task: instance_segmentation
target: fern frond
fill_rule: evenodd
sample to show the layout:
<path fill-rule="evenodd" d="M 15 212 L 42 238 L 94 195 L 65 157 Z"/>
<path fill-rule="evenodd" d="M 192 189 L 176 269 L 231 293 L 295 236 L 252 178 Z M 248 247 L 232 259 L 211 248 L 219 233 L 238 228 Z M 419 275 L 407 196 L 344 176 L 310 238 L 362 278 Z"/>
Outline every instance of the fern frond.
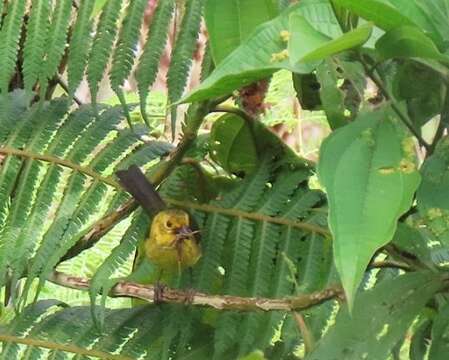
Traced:
<path fill-rule="evenodd" d="M 18 358 L 17 354 L 25 356 L 21 358 L 34 358 L 33 355 L 43 355 L 46 351 L 50 350 L 46 357 L 52 359 L 64 359 L 71 356 L 75 358 L 91 357 L 109 359 L 134 359 L 143 358 L 156 359 L 153 350 L 162 344 L 159 324 L 171 319 L 165 319 L 161 310 L 153 306 L 141 306 L 131 309 L 107 310 L 105 315 L 108 326 L 100 333 L 90 317 L 89 307 L 76 307 L 56 310 L 64 305 L 48 301 L 42 301 L 33 306 L 26 308 L 23 314 L 18 317 L 16 321 L 8 325 L 0 334 L 0 341 L 6 342 L 1 357 L 13 359 Z M 211 350 L 211 344 L 209 340 L 200 348 L 195 351 L 188 351 L 185 358 L 200 359 L 207 358 Z M 210 339 L 209 328 L 199 324 L 198 329 L 203 335 L 201 339 Z M 21 332 L 15 325 L 21 321 Z M 178 306 L 178 313 L 182 312 L 183 308 Z M 7 355 L 12 355 L 17 357 L 4 357 Z"/>
<path fill-rule="evenodd" d="M 57 70 L 65 50 L 70 17 L 71 12 L 72 0 L 57 0 L 51 16 L 50 27 L 49 27 L 47 40 L 45 46 L 46 52 L 40 79 L 39 79 L 41 87 L 41 98 L 44 98 L 47 87 L 47 83 L 49 79 L 53 78 Z"/>
<path fill-rule="evenodd" d="M 48 312 L 53 311 L 58 308 L 64 308 L 65 304 L 55 300 L 43 300 L 31 307 L 27 307 L 23 312 L 20 317 L 16 317 L 8 326 L 7 334 L 13 334 L 18 337 L 24 337 L 28 333 L 29 329 L 37 325 L 40 318 Z M 9 341 L 11 342 L 3 342 L 2 352 L 0 354 L 0 358 L 7 359 L 19 359 L 19 353 L 21 349 L 18 343 Z"/>
<path fill-rule="evenodd" d="M 95 4 L 95 0 L 81 0 L 77 14 L 77 18 L 73 28 L 73 32 L 69 46 L 68 59 L 68 69 L 67 67 L 69 92 L 72 96 L 83 78 L 85 68 L 92 39 L 91 36 L 92 22 L 91 15 Z"/>
<path fill-rule="evenodd" d="M 20 177 L 17 181 L 12 201 L 5 224 L 1 233 L 0 244 L 4 250 L 0 255 L 0 279 L 4 278 L 5 269 L 7 264 L 11 265 L 12 272 L 18 280 L 18 276 L 14 272 L 17 268 L 15 264 L 23 260 L 23 254 L 28 240 L 20 236 L 22 232 L 17 229 L 23 229 L 27 224 L 28 217 L 31 210 L 32 203 L 36 193 L 39 176 L 43 170 L 43 164 L 28 159 L 23 161 L 22 169 L 20 173 Z M 38 110 L 35 116 L 40 122 L 30 142 L 27 144 L 26 149 L 31 152 L 42 152 L 51 140 L 62 121 L 64 115 L 68 108 L 68 103 L 65 99 L 53 103 Z"/>
<path fill-rule="evenodd" d="M 98 90 L 98 86 L 103 77 L 111 52 L 116 35 L 117 29 L 117 21 L 120 15 L 121 8 L 122 4 L 122 0 L 109 0 L 104 7 L 100 17 L 93 43 L 92 49 L 90 53 L 87 71 L 87 75 L 92 101 L 95 104 Z"/>
<path fill-rule="evenodd" d="M 47 39 L 47 34 L 49 27 L 49 18 L 50 4 L 49 0 L 33 0 L 32 2 L 31 9 L 24 48 L 24 58 L 23 65 L 24 85 L 26 90 L 31 91 L 39 77 L 39 75 L 42 70 L 42 66 L 45 49 L 45 42 Z"/>
<path fill-rule="evenodd" d="M 140 98 L 140 107 L 142 116 L 146 123 L 149 124 L 146 112 L 146 100 L 148 95 L 149 89 L 153 84 L 156 78 L 158 72 L 160 60 L 167 41 L 168 33 L 169 33 L 168 28 L 174 13 L 175 0 L 166 0 L 159 3 L 156 10 L 149 28 L 147 37 L 143 52 L 140 58 L 138 67 L 136 71 L 136 76 Z"/>
<path fill-rule="evenodd" d="M 97 270 L 92 280 L 89 292 L 92 303 L 95 305 L 96 297 L 104 291 L 104 288 L 110 281 L 117 268 L 120 268 L 129 258 L 135 251 L 137 243 L 137 241 L 145 237 L 148 231 L 149 222 L 149 218 L 144 212 L 140 211 L 134 218 L 130 226 L 124 235 L 119 245 L 115 248 L 113 250 L 109 256 Z"/>
<path fill-rule="evenodd" d="M 71 226 L 72 222 L 72 218 L 82 198 L 83 194 L 86 190 L 88 180 L 84 174 L 78 173 L 74 173 L 70 175 L 64 188 L 62 198 L 56 211 L 55 218 L 44 236 L 34 259 L 31 263 L 27 283 L 34 277 L 39 276 L 41 287 L 48 276 L 50 260 L 53 266 L 56 265 L 58 258 L 55 262 L 54 254 L 60 254 L 60 250 L 64 245 L 64 239 L 71 236 L 75 235 L 84 222 L 78 218 L 73 219 L 76 223 L 81 222 L 78 226 Z M 122 112 L 116 107 L 107 110 L 94 118 L 90 126 L 74 145 L 67 158 L 76 163 L 82 164 L 91 153 L 97 148 L 98 142 L 97 138 L 105 138 L 123 119 Z"/>
<path fill-rule="evenodd" d="M 8 3 L 8 10 L 2 27 L 0 31 L 0 90 L 4 95 L 8 90 L 8 86 L 15 69 L 16 65 L 19 43 L 22 27 L 22 21 L 25 11 L 26 0 L 17 0 Z"/>
<path fill-rule="evenodd" d="M 122 23 L 118 41 L 114 52 L 110 74 L 111 87 L 115 90 L 120 88 L 129 75 L 134 61 L 134 54 L 136 50 L 136 45 L 138 41 L 138 37 L 143 17 L 143 13 L 147 4 L 147 0 L 131 0 L 127 8 L 125 17 Z"/>
<path fill-rule="evenodd" d="M 185 9 L 180 29 L 174 48 L 172 52 L 170 66 L 167 75 L 168 97 L 170 103 L 173 104 L 180 99 L 183 94 L 186 87 L 190 69 L 192 62 L 192 57 L 196 48 L 196 44 L 200 27 L 203 8 L 203 0 L 186 0 Z M 174 133 L 176 126 L 176 107 L 171 110 L 172 134 Z"/>

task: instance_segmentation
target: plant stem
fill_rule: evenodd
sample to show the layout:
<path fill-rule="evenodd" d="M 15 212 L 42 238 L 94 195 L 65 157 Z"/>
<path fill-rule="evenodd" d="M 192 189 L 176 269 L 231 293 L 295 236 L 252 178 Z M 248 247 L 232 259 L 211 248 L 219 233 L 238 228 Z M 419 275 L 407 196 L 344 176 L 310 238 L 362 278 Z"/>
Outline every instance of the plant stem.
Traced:
<path fill-rule="evenodd" d="M 433 154 L 437 145 L 439 141 L 443 135 L 445 130 L 449 128 L 449 91 L 447 88 L 446 91 L 443 107 L 442 110 L 440 114 L 440 121 L 436 132 L 434 138 L 426 155 L 427 157 Z"/>
<path fill-rule="evenodd" d="M 339 286 L 332 286 L 323 290 L 307 294 L 302 294 L 291 297 L 287 297 L 279 299 L 248 297 L 242 297 L 227 295 L 211 295 L 190 290 L 185 291 L 164 287 L 138 284 L 129 282 L 120 282 L 111 289 L 108 296 L 113 297 L 126 297 L 139 299 L 154 303 L 156 295 L 159 302 L 168 303 L 187 304 L 195 306 L 204 306 L 220 310 L 255 311 L 293 311 L 304 310 L 327 301 L 337 298 L 344 301 L 344 296 L 343 289 Z M 90 284 L 89 279 L 69 275 L 55 271 L 49 276 L 48 280 L 53 283 L 69 288 L 88 292 Z"/>
<path fill-rule="evenodd" d="M 359 53 L 359 60 L 363 67 L 367 76 L 373 81 L 386 99 L 390 101 L 390 105 L 397 115 L 402 122 L 417 139 L 420 145 L 424 147 L 428 152 L 431 146 L 426 142 L 415 128 L 409 119 L 401 110 L 397 105 L 395 100 L 384 85 L 380 77 L 378 77 L 375 73 L 370 71 L 369 67 L 363 58 L 363 55 Z"/>
<path fill-rule="evenodd" d="M 174 199 L 163 199 L 168 203 L 181 208 L 193 209 L 205 212 L 218 213 L 235 217 L 239 217 L 251 220 L 260 221 L 289 226 L 308 231 L 312 233 L 317 233 L 329 237 L 331 236 L 330 232 L 325 228 L 315 224 L 291 220 L 286 218 L 274 217 L 257 213 L 252 213 L 230 208 L 223 208 L 207 204 L 198 204 L 196 203 L 179 201 Z"/>
<path fill-rule="evenodd" d="M 315 346 L 315 342 L 313 336 L 313 335 L 307 325 L 303 316 L 299 313 L 295 311 L 292 314 L 298 327 L 303 339 L 305 348 L 305 354 L 308 354 L 313 351 L 313 350 Z"/>

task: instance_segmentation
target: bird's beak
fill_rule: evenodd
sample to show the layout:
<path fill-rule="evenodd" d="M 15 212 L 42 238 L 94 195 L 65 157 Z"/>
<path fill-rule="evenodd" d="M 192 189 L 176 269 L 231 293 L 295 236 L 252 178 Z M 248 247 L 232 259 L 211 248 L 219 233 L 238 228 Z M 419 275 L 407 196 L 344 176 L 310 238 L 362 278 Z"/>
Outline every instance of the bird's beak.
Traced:
<path fill-rule="evenodd" d="M 185 236 L 189 235 L 193 232 L 192 231 L 189 226 L 184 225 L 176 230 L 176 234 L 178 235 Z"/>

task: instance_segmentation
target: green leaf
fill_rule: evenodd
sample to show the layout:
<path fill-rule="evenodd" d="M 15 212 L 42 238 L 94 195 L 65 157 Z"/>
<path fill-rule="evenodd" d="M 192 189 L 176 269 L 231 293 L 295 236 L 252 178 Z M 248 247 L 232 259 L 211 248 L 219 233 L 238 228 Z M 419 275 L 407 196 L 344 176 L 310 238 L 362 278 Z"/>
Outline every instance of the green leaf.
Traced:
<path fill-rule="evenodd" d="M 89 50 L 91 45 L 92 37 L 91 38 L 92 22 L 91 15 L 95 4 L 95 0 L 81 0 L 80 3 L 75 24 L 73 30 L 69 46 L 67 70 L 68 82 L 69 90 L 70 94 L 74 94 L 83 77 L 86 63 L 87 63 Z"/>
<path fill-rule="evenodd" d="M 423 164 L 421 169 L 422 177 L 422 181 L 418 190 L 417 193 L 418 206 L 424 209 L 438 208 L 442 209 L 449 210 L 449 137 L 444 137 L 439 143 L 433 155 L 426 159 Z"/>
<path fill-rule="evenodd" d="M 336 66 L 338 66 L 330 59 L 328 59 L 319 66 L 317 68 L 316 75 L 320 84 L 320 98 L 329 124 L 332 129 L 336 129 L 347 124 L 350 119 L 345 113 L 346 108 L 345 103 L 345 93 L 338 87 L 338 74 Z"/>
<path fill-rule="evenodd" d="M 249 36 L 256 26 L 273 18 L 279 14 L 273 0 L 230 0 L 226 1 L 218 0 L 207 0 L 205 8 L 205 18 L 212 54 L 215 64 L 218 64 L 225 58 Z"/>
<path fill-rule="evenodd" d="M 136 75 L 140 99 L 140 107 L 142 116 L 148 126 L 149 121 L 147 116 L 146 103 L 149 89 L 153 84 L 158 73 L 160 60 L 167 41 L 169 31 L 168 30 L 170 23 L 174 13 L 175 4 L 174 0 L 166 0 L 159 3 L 151 22 L 143 52 L 139 60 L 139 64 L 136 70 Z"/>
<path fill-rule="evenodd" d="M 22 20 L 25 12 L 26 0 L 17 0 L 7 4 L 8 6 L 7 13 L 0 31 L 0 90 L 4 95 L 8 90 L 9 83 L 15 70 L 16 63 L 19 46 L 19 41 L 21 32 Z"/>
<path fill-rule="evenodd" d="M 170 66 L 167 75 L 168 98 L 171 105 L 175 104 L 183 95 L 186 87 L 193 56 L 196 47 L 198 35 L 200 28 L 203 9 L 203 0 L 186 0 L 185 7 L 180 31 L 177 37 L 171 56 Z M 174 138 L 176 132 L 177 112 L 177 107 L 173 106 L 171 110 L 171 126 L 172 138 Z"/>
<path fill-rule="evenodd" d="M 44 97 L 47 86 L 47 81 L 53 77 L 57 70 L 64 52 L 66 46 L 72 2 L 71 0 L 57 0 L 51 17 L 50 26 L 48 33 L 48 39 L 45 46 L 46 54 L 41 75 L 43 79 L 39 79 L 41 84 L 41 97 Z"/>
<path fill-rule="evenodd" d="M 446 304 L 439 312 L 434 321 L 432 329 L 432 341 L 430 346 L 428 359 L 433 360 L 442 360 L 446 359 L 449 349 L 449 344 L 447 338 L 449 335 L 449 306 Z"/>
<path fill-rule="evenodd" d="M 117 24 L 117 20 L 119 17 L 122 4 L 122 0 L 108 0 L 100 16 L 88 62 L 87 75 L 92 102 L 95 103 L 97 95 L 99 84 L 102 79 L 109 60 L 116 35 Z"/>
<path fill-rule="evenodd" d="M 26 88 L 29 92 L 32 89 L 38 78 L 42 69 L 42 65 L 45 52 L 45 42 L 47 39 L 47 34 L 49 27 L 49 16 L 50 4 L 48 0 L 33 0 L 27 29 L 27 33 L 24 48 L 24 58 L 23 69 L 25 90 Z"/>
<path fill-rule="evenodd" d="M 402 138 L 394 124 L 397 120 L 392 113 L 384 109 L 375 112 L 362 114 L 352 123 L 336 131 L 326 139 L 321 147 L 318 171 L 321 184 L 326 188 L 329 204 L 329 225 L 334 238 L 334 259 L 351 307 L 356 290 L 362 279 L 365 269 L 376 250 L 390 241 L 394 234 L 398 218 L 410 207 L 414 193 L 419 183 L 420 177 L 415 165 L 413 140 Z"/>
<path fill-rule="evenodd" d="M 418 325 L 411 339 L 410 344 L 410 348 L 409 352 L 410 360 L 418 360 L 425 359 L 427 354 L 431 337 L 432 321 L 428 319 L 423 319 Z"/>
<path fill-rule="evenodd" d="M 376 43 L 376 49 L 384 60 L 392 58 L 405 58 L 414 57 L 439 60 L 449 64 L 449 58 L 442 54 L 430 38 L 425 35 L 422 31 L 415 27 L 411 26 L 402 26 L 389 31 L 380 38 Z"/>
<path fill-rule="evenodd" d="M 297 13 L 303 15 L 305 19 L 325 35 L 332 37 L 340 36 L 341 32 L 331 8 L 327 0 L 307 0 L 289 8 L 274 19 L 257 27 L 245 41 L 218 65 L 214 72 L 193 91 L 180 101 L 187 102 L 197 101 L 229 94 L 234 90 L 268 77 L 277 70 L 284 69 L 295 72 L 307 73 L 313 70 L 313 65 L 297 64 L 293 66 L 288 59 L 287 42 L 290 14 Z"/>
<path fill-rule="evenodd" d="M 371 290 L 361 293 L 356 297 L 352 314 L 346 308 L 342 308 L 336 318 L 335 324 L 318 344 L 315 350 L 304 359 L 308 360 L 339 359 L 351 360 L 368 359 L 387 359 L 390 351 L 405 334 L 412 322 L 432 296 L 441 289 L 443 281 L 433 273 L 422 272 L 405 274 L 376 286 Z"/>
<path fill-rule="evenodd" d="M 334 0 L 335 3 L 340 6 L 347 9 L 361 17 L 369 21 L 371 21 L 380 28 L 386 31 L 393 29 L 397 27 L 406 25 L 411 26 L 415 26 L 415 24 L 407 17 L 403 15 L 400 11 L 380 0 L 366 0 L 362 1 L 356 0 Z"/>
<path fill-rule="evenodd" d="M 116 91 L 121 88 L 124 82 L 130 74 L 135 57 L 135 49 L 138 41 L 139 33 L 143 18 L 143 13 L 148 2 L 144 0 L 131 0 L 126 10 L 126 14 L 122 22 L 119 36 L 116 47 L 114 51 L 112 62 L 112 67 L 109 74 L 112 88 Z"/>
<path fill-rule="evenodd" d="M 240 117 L 232 114 L 227 114 L 220 117 L 213 125 L 210 136 L 210 148 L 212 158 L 226 170 L 231 173 L 241 173 L 250 174 L 255 170 L 258 159 L 254 136 L 250 124 Z"/>
<path fill-rule="evenodd" d="M 328 57 L 349 49 L 363 45 L 368 40 L 371 35 L 372 29 L 372 24 L 368 23 L 352 31 L 348 32 L 337 38 L 332 39 L 316 30 L 304 17 L 298 14 L 291 14 L 289 23 L 290 37 L 288 46 L 288 50 L 290 61 L 293 64 L 304 62 L 304 63 L 322 60 Z"/>
<path fill-rule="evenodd" d="M 444 45 L 444 39 L 448 38 L 447 32 L 449 28 L 447 21 L 441 21 L 441 19 L 446 19 L 447 15 L 437 7 L 439 6 L 434 3 L 441 1 L 427 0 L 418 0 L 414 1 L 404 0 L 387 0 L 393 6 L 404 16 L 408 18 L 439 45 Z"/>

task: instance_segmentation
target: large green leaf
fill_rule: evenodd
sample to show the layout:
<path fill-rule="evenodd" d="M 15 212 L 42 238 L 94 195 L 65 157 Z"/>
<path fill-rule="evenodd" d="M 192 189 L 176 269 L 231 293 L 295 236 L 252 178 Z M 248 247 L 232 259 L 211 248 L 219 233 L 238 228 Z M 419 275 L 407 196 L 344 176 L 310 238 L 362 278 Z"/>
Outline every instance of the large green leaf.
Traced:
<path fill-rule="evenodd" d="M 191 102 L 230 94 L 233 90 L 238 89 L 253 82 L 267 77 L 279 69 L 285 69 L 295 72 L 311 72 L 315 66 L 301 64 L 291 65 L 288 56 L 287 45 L 289 22 L 289 16 L 294 13 L 303 15 L 308 22 L 319 31 L 331 38 L 338 37 L 341 33 L 328 1 L 324 0 L 306 0 L 295 6 L 291 7 L 274 19 L 257 27 L 247 39 L 225 59 L 221 62 L 212 74 L 198 87 L 184 98 L 181 102 Z"/>
<path fill-rule="evenodd" d="M 309 62 L 321 60 L 327 57 L 364 44 L 368 40 L 371 35 L 372 29 L 372 24 L 368 23 L 339 37 L 332 39 L 318 31 L 301 15 L 294 13 L 290 16 L 289 28 L 290 32 L 290 37 L 288 49 L 289 57 L 292 64 Z"/>
<path fill-rule="evenodd" d="M 376 48 L 382 58 L 387 59 L 398 57 L 405 58 L 414 57 L 437 60 L 449 63 L 449 59 L 445 55 L 441 54 L 434 42 L 419 29 L 413 26 L 402 26 L 389 31 L 376 42 Z"/>
<path fill-rule="evenodd" d="M 347 360 L 372 359 L 386 359 L 392 349 L 401 338 L 429 299 L 443 286 L 443 281 L 434 274 L 423 272 L 406 274 L 382 283 L 371 290 L 363 293 L 356 297 L 352 314 L 345 308 L 341 309 L 336 319 L 335 324 L 318 344 L 316 348 L 305 360 L 343 359 Z"/>
<path fill-rule="evenodd" d="M 214 124 L 211 131 L 210 144 L 211 155 L 214 160 L 230 173 L 242 173 L 249 174 L 255 170 L 258 160 L 258 156 L 253 133 L 250 124 L 240 117 L 233 114 L 226 114 L 219 118 Z"/>
<path fill-rule="evenodd" d="M 205 17 L 213 59 L 217 65 L 245 40 L 257 26 L 273 18 L 278 15 L 278 11 L 276 1 L 270 0 L 230 0 L 226 1 L 218 0 L 207 0 L 205 8 Z"/>
<path fill-rule="evenodd" d="M 397 220 L 410 206 L 420 178 L 414 160 L 413 142 L 409 139 L 404 139 L 394 125 L 396 118 L 387 109 L 360 115 L 356 121 L 334 132 L 322 145 L 318 170 L 321 183 L 326 189 L 329 202 L 329 224 L 334 237 L 334 257 L 350 306 L 365 269 L 376 250 L 390 241 L 395 231 Z"/>
<path fill-rule="evenodd" d="M 340 6 L 347 9 L 365 19 L 372 22 L 380 28 L 387 31 L 397 27 L 407 25 L 414 26 L 415 24 L 407 17 L 403 15 L 400 11 L 380 0 L 366 0 L 362 1 L 356 0 L 334 0 L 335 3 Z"/>
<path fill-rule="evenodd" d="M 412 1 L 406 0 L 388 0 L 388 2 L 404 15 L 416 24 L 430 37 L 435 41 L 441 50 L 446 50 L 448 46 L 449 34 L 449 25 L 446 18 L 449 16 L 449 8 L 447 0 L 416 0 Z"/>

